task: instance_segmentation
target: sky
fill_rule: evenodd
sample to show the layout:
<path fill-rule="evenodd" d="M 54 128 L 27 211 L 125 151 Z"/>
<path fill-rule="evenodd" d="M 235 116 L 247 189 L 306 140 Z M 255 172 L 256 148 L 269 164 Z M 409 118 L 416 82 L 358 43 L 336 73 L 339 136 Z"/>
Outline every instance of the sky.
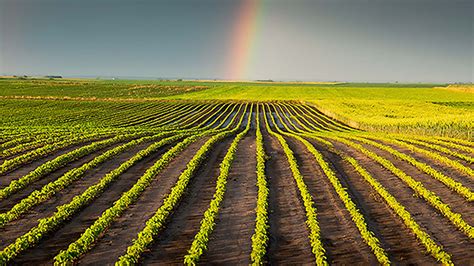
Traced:
<path fill-rule="evenodd" d="M 254 80 L 258 79 L 316 81 L 405 82 L 474 82 L 474 1 L 462 0 L 148 0 L 0 0 L 0 74 L 139 77 L 160 78 L 189 78 Z"/>

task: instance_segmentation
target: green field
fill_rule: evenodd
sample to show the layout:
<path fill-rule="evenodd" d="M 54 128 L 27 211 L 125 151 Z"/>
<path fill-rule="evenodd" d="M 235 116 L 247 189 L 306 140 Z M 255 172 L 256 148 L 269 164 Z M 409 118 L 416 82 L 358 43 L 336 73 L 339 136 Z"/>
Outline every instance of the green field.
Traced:
<path fill-rule="evenodd" d="M 214 264 L 253 265 L 290 264 L 349 265 L 356 261 L 365 265 L 446 264 L 469 265 L 474 254 L 474 210 L 474 182 L 473 101 L 470 86 L 445 88 L 438 84 L 328 84 L 143 81 L 47 80 L 2 79 L 0 83 L 0 259 L 0 265 L 111 265 L 180 265 Z"/>
<path fill-rule="evenodd" d="M 474 123 L 474 94 L 468 90 L 446 90 L 444 84 L 381 84 L 359 83 L 322 84 L 266 83 L 239 83 L 184 81 L 88 80 L 31 80 L 1 79 L 0 84 L 0 96 L 9 97 L 24 97 L 61 98 L 65 97 L 112 100 L 124 99 L 143 100 L 169 99 L 176 100 L 197 100 L 278 101 L 287 100 L 303 102 L 316 105 L 319 110 L 332 117 L 357 128 L 373 131 L 449 136 L 472 139 Z M 1 106 L 7 108 L 5 103 Z"/>

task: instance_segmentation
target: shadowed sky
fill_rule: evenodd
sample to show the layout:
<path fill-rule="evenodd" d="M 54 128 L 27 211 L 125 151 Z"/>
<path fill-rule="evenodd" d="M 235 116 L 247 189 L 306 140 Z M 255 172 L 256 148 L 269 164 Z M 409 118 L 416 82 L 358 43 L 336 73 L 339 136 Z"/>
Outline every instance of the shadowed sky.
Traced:
<path fill-rule="evenodd" d="M 371 81 L 430 82 L 472 82 L 474 77 L 474 1 L 440 0 L 258 0 L 254 33 L 249 38 L 252 43 L 241 79 Z M 0 0 L 0 73 L 7 74 L 86 76 L 133 76 L 152 77 L 225 78 L 232 63 L 232 46 L 235 25 L 239 23 L 242 0 L 156 0 L 152 1 L 92 0 Z"/>

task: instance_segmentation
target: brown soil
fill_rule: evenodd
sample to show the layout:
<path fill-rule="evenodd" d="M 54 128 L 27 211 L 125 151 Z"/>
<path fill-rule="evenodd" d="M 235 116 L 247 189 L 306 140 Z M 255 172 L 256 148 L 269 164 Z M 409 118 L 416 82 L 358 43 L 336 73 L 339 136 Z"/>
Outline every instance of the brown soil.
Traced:
<path fill-rule="evenodd" d="M 255 212 L 257 196 L 257 190 L 256 183 L 257 177 L 256 173 L 255 136 L 255 132 L 249 132 L 247 136 L 243 138 L 239 144 L 229 175 L 224 199 L 221 205 L 215 228 L 211 235 L 208 245 L 208 250 L 201 258 L 200 262 L 204 264 L 215 264 L 250 265 L 251 242 L 251 238 L 254 232 L 256 215 Z"/>
<path fill-rule="evenodd" d="M 0 188 L 3 188 L 9 185 L 11 181 L 18 179 L 23 176 L 34 170 L 41 165 L 65 153 L 70 152 L 78 148 L 88 145 L 92 143 L 92 141 L 88 141 L 83 143 L 70 146 L 62 149 L 58 149 L 58 150 L 39 158 L 21 165 L 19 167 L 12 170 L 6 173 L 1 175 L 0 182 Z"/>
<path fill-rule="evenodd" d="M 163 153 L 167 151 L 170 146 L 167 146 L 160 149 L 155 153 L 137 163 L 121 175 L 96 199 L 90 204 L 74 216 L 57 230 L 52 232 L 35 247 L 29 250 L 22 255 L 15 259 L 15 262 L 30 262 L 34 261 L 41 264 L 43 263 L 51 265 L 53 257 L 61 250 L 66 249 L 70 243 L 76 240 L 105 210 L 112 206 L 115 201 L 119 199 L 124 192 L 130 189 L 145 172 L 150 167 L 160 158 Z M 135 154 L 137 149 L 126 153 L 131 157 Z M 104 173 L 100 174 L 96 172 L 94 177 L 102 177 Z M 119 164 L 114 163 L 116 168 Z"/>
<path fill-rule="evenodd" d="M 367 168 L 373 175 L 387 190 L 391 194 L 400 202 L 424 230 L 430 235 L 433 240 L 444 247 L 445 251 L 452 255 L 453 261 L 457 264 L 468 264 L 473 261 L 472 255 L 466 254 L 474 254 L 474 243 L 466 236 L 455 227 L 435 209 L 431 206 L 423 199 L 415 196 L 414 191 L 410 188 L 400 179 L 374 161 L 355 151 L 355 158 L 362 160 L 362 165 Z M 352 150 L 341 144 L 336 146 L 336 148 L 346 152 Z M 408 245 L 411 241 L 406 241 L 403 245 Z"/>
<path fill-rule="evenodd" d="M 5 244 L 8 244 L 38 224 L 38 219 L 48 217 L 56 211 L 56 207 L 67 203 L 71 201 L 73 197 L 82 193 L 89 187 L 95 184 L 107 173 L 114 169 L 141 150 L 147 147 L 151 143 L 147 143 L 138 146 L 130 150 L 115 157 L 113 162 L 107 162 L 93 170 L 86 173 L 83 177 L 57 193 L 50 199 L 34 207 L 23 215 L 18 219 L 7 224 L 3 229 L 8 233 L 6 238 L 12 241 L 5 241 Z"/>
<path fill-rule="evenodd" d="M 474 207 L 473 203 L 469 203 L 466 199 L 437 180 L 433 177 L 423 172 L 414 166 L 408 163 L 397 158 L 389 153 L 369 145 L 365 145 L 363 146 L 373 151 L 385 158 L 389 160 L 397 167 L 416 180 L 422 183 L 425 188 L 435 193 L 443 202 L 447 204 L 451 207 L 452 211 L 460 213 L 463 215 L 463 219 L 469 224 L 474 224 Z M 399 150 L 403 152 L 402 148 Z"/>
<path fill-rule="evenodd" d="M 42 189 L 45 185 L 56 180 L 72 169 L 77 168 L 90 161 L 104 152 L 120 145 L 124 143 L 122 142 L 115 144 L 96 151 L 76 160 L 69 163 L 63 166 L 34 182 L 30 184 L 25 188 L 15 193 L 9 197 L 4 200 L 0 202 L 0 211 L 5 212 L 11 209 L 14 205 L 18 203 L 23 199 L 29 196 L 33 191 Z M 107 163 L 103 164 L 106 165 Z"/>
<path fill-rule="evenodd" d="M 425 252 L 426 249 L 418 243 L 415 237 L 409 229 L 405 226 L 403 222 L 378 194 L 347 162 L 343 161 L 341 157 L 327 149 L 316 141 L 310 141 L 323 155 L 326 161 L 330 163 L 335 171 L 337 176 L 364 217 L 369 228 L 381 242 L 381 246 L 385 249 L 391 261 L 396 264 L 414 264 L 435 263 L 435 260 Z M 336 149 L 350 155 L 355 158 L 375 177 L 384 174 L 381 169 L 362 155 L 340 144 Z M 358 229 L 356 235 L 359 236 Z"/>
<path fill-rule="evenodd" d="M 459 170 L 429 157 L 423 154 L 417 153 L 403 147 L 400 147 L 392 144 L 388 144 L 382 141 L 376 141 L 382 144 L 389 146 L 400 152 L 404 153 L 412 157 L 418 161 L 426 164 L 436 170 L 469 188 L 474 191 L 474 178 L 463 172 Z M 452 160 L 457 161 L 461 163 L 462 160 L 458 158 L 451 158 L 443 153 L 439 153 L 442 155 Z M 428 148 L 424 147 L 419 147 L 423 149 L 429 150 Z M 469 168 L 468 164 L 464 165 Z"/>
<path fill-rule="evenodd" d="M 472 169 L 474 168 L 474 164 L 468 162 L 468 161 L 458 157 L 439 151 L 435 149 L 432 149 L 428 147 L 422 145 L 409 143 L 410 144 L 423 149 L 438 153 L 443 156 L 460 163 L 463 165 Z M 464 151 L 460 151 L 454 148 L 446 147 L 444 147 L 450 150 L 467 156 L 474 157 L 474 155 Z M 434 144 L 437 145 L 439 144 Z M 443 145 L 438 145 L 441 146 Z"/>
<path fill-rule="evenodd" d="M 155 212 L 161 205 L 165 196 L 176 182 L 181 172 L 185 170 L 187 164 L 191 159 L 200 147 L 204 144 L 207 139 L 201 139 L 191 145 L 165 168 L 155 179 L 152 183 L 141 196 L 137 202 L 129 207 L 107 230 L 97 244 L 91 251 L 81 258 L 80 263 L 87 264 L 93 264 L 98 263 L 102 264 L 115 262 L 119 257 L 125 253 L 126 249 L 132 242 L 132 241 L 143 228 L 147 220 L 152 217 Z"/>
<path fill-rule="evenodd" d="M 142 259 L 144 264 L 182 264 L 184 257 L 200 227 L 200 221 L 202 220 L 204 212 L 208 209 L 209 205 L 215 191 L 216 181 L 219 174 L 219 165 L 224 157 L 233 138 L 229 138 L 217 144 L 205 162 L 200 168 L 189 184 L 188 189 L 186 194 L 175 211 L 171 216 L 167 225 L 158 235 L 155 239 L 154 243 L 149 247 L 149 251 L 144 253 Z"/>
<path fill-rule="evenodd" d="M 350 215 L 326 176 L 317 164 L 313 156 L 302 143 L 291 138 L 287 138 L 288 143 L 293 151 L 298 162 L 299 168 L 303 176 L 317 208 L 317 219 L 320 226 L 323 244 L 326 250 L 329 262 L 335 264 L 350 264 L 355 261 L 367 264 L 376 264 L 377 260 L 368 246 L 360 236 L 358 229 L 352 221 Z"/>
<path fill-rule="evenodd" d="M 433 265 L 437 263 L 412 232 L 369 184 L 339 154 L 351 155 L 398 200 L 427 234 L 451 256 L 455 264 L 474 265 L 474 242 L 422 198 L 416 196 L 413 190 L 398 177 L 362 153 L 342 143 L 330 139 L 336 149 L 329 149 L 318 141 L 307 138 L 322 154 L 366 220 L 368 227 L 380 241 L 393 264 Z M 242 139 L 230 170 L 226 193 L 205 253 L 201 257 L 200 264 L 231 264 L 246 265 L 250 264 L 251 238 L 255 229 L 255 210 L 257 198 L 255 140 L 255 108 L 251 124 L 252 130 Z M 269 240 L 265 264 L 304 265 L 315 264 L 315 257 L 311 250 L 304 206 L 285 154 L 278 140 L 268 133 L 261 112 L 261 124 L 267 158 L 265 171 L 269 190 Z M 315 204 L 323 244 L 330 264 L 343 265 L 374 265 L 378 263 L 372 251 L 362 238 L 348 211 L 313 156 L 303 144 L 293 138 L 284 136 L 297 159 L 298 166 Z M 187 191 L 159 234 L 142 256 L 141 264 L 182 264 L 215 191 L 220 164 L 233 138 L 229 137 L 215 145 L 190 181 Z M 209 137 L 204 137 L 190 145 L 161 171 L 134 204 L 124 211 L 101 236 L 89 252 L 79 259 L 78 263 L 92 265 L 112 264 L 121 256 L 161 205 L 187 164 Z M 120 176 L 94 200 L 27 250 L 8 263 L 12 265 L 51 265 L 53 257 L 81 236 L 83 232 L 151 167 L 172 145 L 167 145 L 138 163 Z M 4 248 L 38 224 L 38 219 L 52 215 L 58 206 L 68 202 L 149 144 L 145 143 L 134 147 L 93 169 L 48 200 L 34 207 L 19 218 L 0 229 L 0 249 Z M 389 160 L 397 167 L 435 193 L 470 225 L 474 225 L 474 205 L 426 173 L 386 152 L 361 142 L 364 147 Z M 291 115 L 302 114 L 338 127 L 334 121 L 315 108 L 301 105 L 302 109 L 290 110 L 283 106 L 269 108 L 265 107 L 270 125 L 275 128 L 303 129 Z M 104 151 L 121 144 L 116 144 L 85 156 L 58 169 L 0 203 L 0 212 L 6 211 L 33 191 L 56 179 L 69 170 L 84 164 Z M 159 124 L 163 106 L 148 106 L 136 111 L 137 105 L 122 106 L 115 123 L 125 126 L 136 124 L 151 126 Z M 425 156 L 394 145 L 388 145 L 399 151 L 409 155 L 474 190 L 474 182 L 470 176 Z M 33 170 L 40 165 L 64 153 L 91 143 L 87 142 L 59 150 L 0 176 L 0 188 Z M 243 109 L 238 112 L 234 110 L 231 117 L 218 119 L 227 126 L 236 114 L 235 126 L 243 113 Z M 189 115 L 206 110 L 199 107 L 182 113 Z M 203 115 L 188 125 L 197 125 L 209 116 Z M 450 155 L 446 156 L 468 167 L 472 165 Z M 280 120 L 276 112 L 289 112 L 290 119 L 281 114 Z M 181 117 L 180 113 L 167 122 L 173 123 Z M 186 104 L 170 108 L 183 111 Z M 317 128 L 312 122 L 303 122 L 306 126 Z M 223 111 L 209 115 L 214 118 Z M 79 122 L 83 117 L 72 118 Z M 276 119 L 275 126 L 269 117 Z M 244 126 L 249 113 L 244 116 Z M 113 119 L 118 114 L 104 118 Z"/>
<path fill-rule="evenodd" d="M 267 254 L 269 264 L 291 264 L 297 262 L 300 264 L 314 264 L 315 259 L 312 253 L 308 236 L 309 232 L 306 223 L 306 217 L 304 207 L 300 200 L 301 198 L 287 161 L 287 159 L 278 140 L 268 134 L 265 130 L 263 133 L 265 151 L 269 158 L 266 163 L 266 171 L 270 193 L 269 194 L 269 229 L 270 239 Z"/>

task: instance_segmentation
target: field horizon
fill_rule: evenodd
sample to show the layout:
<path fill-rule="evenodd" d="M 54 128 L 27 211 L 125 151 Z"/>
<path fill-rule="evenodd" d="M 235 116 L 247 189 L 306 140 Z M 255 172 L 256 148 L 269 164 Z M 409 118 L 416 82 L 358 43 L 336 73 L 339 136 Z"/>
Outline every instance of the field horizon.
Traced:
<path fill-rule="evenodd" d="M 184 265 L 188 266 L 205 265 L 474 265 L 474 0 L 376 0 L 199 0 L 0 0 L 0 265 Z"/>

